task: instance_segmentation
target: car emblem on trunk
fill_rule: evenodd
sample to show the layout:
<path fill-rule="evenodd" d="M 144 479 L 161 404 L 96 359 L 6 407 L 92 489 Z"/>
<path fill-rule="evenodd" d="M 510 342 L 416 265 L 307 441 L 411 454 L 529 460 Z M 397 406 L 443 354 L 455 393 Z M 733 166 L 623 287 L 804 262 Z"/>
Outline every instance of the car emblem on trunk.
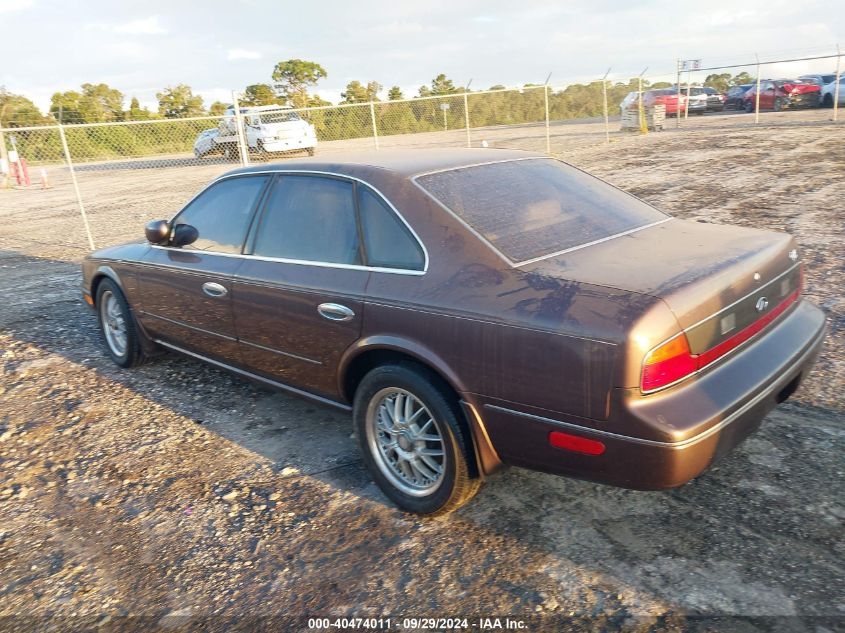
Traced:
<path fill-rule="evenodd" d="M 768 307 L 769 303 L 766 297 L 760 297 L 756 303 L 755 307 L 758 312 L 763 312 Z"/>

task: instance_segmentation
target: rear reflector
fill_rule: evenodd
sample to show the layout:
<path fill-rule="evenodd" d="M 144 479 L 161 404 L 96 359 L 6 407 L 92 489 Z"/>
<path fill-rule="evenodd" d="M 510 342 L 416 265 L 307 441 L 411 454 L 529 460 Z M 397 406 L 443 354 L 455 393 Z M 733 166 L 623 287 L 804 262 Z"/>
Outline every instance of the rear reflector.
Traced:
<path fill-rule="evenodd" d="M 589 455 L 602 455 L 605 451 L 605 445 L 601 442 L 562 432 L 554 431 L 549 434 L 549 442 L 554 447 Z"/>
<path fill-rule="evenodd" d="M 774 308 L 759 319 L 710 349 L 698 355 L 691 355 L 686 336 L 682 333 L 660 345 L 648 353 L 644 359 L 641 382 L 641 391 L 646 392 L 653 391 L 677 382 L 714 362 L 756 335 L 771 323 L 799 298 L 801 290 L 800 286 L 786 297 Z"/>

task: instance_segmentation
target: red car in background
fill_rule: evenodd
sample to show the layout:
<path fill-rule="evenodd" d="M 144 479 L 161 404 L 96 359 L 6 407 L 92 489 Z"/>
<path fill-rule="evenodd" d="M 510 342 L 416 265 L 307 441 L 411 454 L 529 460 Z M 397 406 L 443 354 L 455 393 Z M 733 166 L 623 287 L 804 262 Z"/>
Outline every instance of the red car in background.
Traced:
<path fill-rule="evenodd" d="M 820 107 L 820 87 L 814 84 L 806 83 L 800 80 L 781 79 L 783 80 L 766 80 L 761 82 L 760 87 L 759 108 L 777 111 L 789 108 L 812 107 Z M 756 85 L 752 85 L 744 96 L 744 107 L 747 113 L 754 112 L 756 105 Z"/>
<path fill-rule="evenodd" d="M 664 105 L 666 116 L 677 115 L 679 108 L 679 98 L 680 100 L 680 110 L 683 111 L 685 107 L 687 97 L 683 94 L 679 95 L 675 89 L 667 88 L 662 89 L 652 89 L 643 92 L 643 103 L 646 108 L 656 105 Z M 638 92 L 634 91 L 629 93 L 621 103 L 620 106 L 622 110 L 638 108 Z"/>

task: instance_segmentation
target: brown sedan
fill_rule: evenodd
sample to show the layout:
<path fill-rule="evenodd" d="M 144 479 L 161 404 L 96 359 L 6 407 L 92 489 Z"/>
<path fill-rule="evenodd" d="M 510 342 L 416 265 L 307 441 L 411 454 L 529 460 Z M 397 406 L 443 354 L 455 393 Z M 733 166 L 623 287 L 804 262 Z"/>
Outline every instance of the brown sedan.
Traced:
<path fill-rule="evenodd" d="M 365 462 L 384 493 L 402 508 L 419 513 L 449 512 L 473 497 L 485 476 L 508 464 L 639 489 L 667 488 L 685 484 L 756 429 L 767 412 L 792 394 L 815 360 L 824 335 L 824 314 L 801 297 L 802 267 L 795 241 L 787 234 L 678 220 L 569 165 L 541 155 L 502 150 L 435 150 L 375 153 L 293 161 L 236 170 L 214 180 L 171 220 L 149 223 L 145 240 L 91 253 L 83 265 L 85 300 L 96 308 L 109 354 L 122 367 L 134 366 L 163 349 L 174 350 L 280 389 L 349 411 Z"/>

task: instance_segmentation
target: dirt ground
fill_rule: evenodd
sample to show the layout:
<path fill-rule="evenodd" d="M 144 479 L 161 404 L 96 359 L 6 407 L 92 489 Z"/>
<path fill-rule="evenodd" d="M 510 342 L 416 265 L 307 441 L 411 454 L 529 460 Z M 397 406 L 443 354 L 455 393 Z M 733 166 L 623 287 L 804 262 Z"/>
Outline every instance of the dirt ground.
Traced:
<path fill-rule="evenodd" d="M 614 132 L 608 145 L 601 122 L 552 125 L 552 152 L 680 217 L 789 231 L 797 237 L 807 268 L 806 294 L 827 312 L 830 331 L 821 359 L 796 396 L 769 416 L 760 431 L 704 476 L 673 492 L 633 492 L 515 469 L 491 477 L 475 501 L 450 517 L 427 521 L 394 510 L 370 481 L 351 441 L 348 417 L 253 385 L 192 360 L 169 355 L 135 371 L 120 370 L 103 357 L 94 315 L 79 300 L 78 260 L 88 250 L 66 169 L 49 167 L 52 188 L 0 192 L 0 388 L 0 630 L 236 629 L 309 630 L 307 617 L 392 616 L 392 629 L 403 629 L 403 617 L 470 616 L 469 629 L 481 617 L 515 617 L 534 631 L 574 628 L 777 631 L 842 630 L 845 624 L 845 550 L 843 546 L 845 417 L 845 230 L 845 152 L 842 126 L 827 123 L 821 110 L 815 124 L 790 125 L 795 113 L 770 114 L 758 128 L 734 116 L 704 117 L 676 130 L 642 136 Z M 98 246 L 135 238 L 148 219 L 171 216 L 205 181 L 233 166 L 219 161 L 169 157 L 78 167 L 80 188 Z M 543 125 L 473 131 L 474 143 L 541 150 L 546 146 Z M 465 131 L 380 140 L 386 146 L 460 145 Z M 321 148 L 338 152 L 354 143 Z"/>

